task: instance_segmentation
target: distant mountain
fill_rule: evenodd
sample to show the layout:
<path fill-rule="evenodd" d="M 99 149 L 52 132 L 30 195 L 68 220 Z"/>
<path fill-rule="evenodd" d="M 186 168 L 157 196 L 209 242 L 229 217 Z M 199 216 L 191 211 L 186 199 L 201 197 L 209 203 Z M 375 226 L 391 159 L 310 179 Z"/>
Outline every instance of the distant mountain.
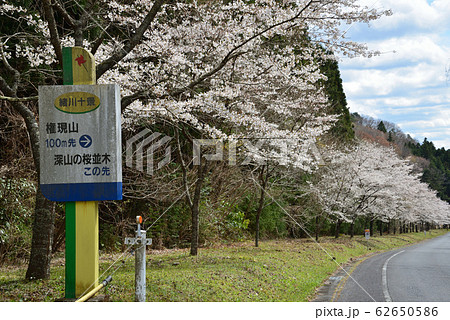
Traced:
<path fill-rule="evenodd" d="M 357 138 L 378 142 L 380 144 L 386 146 L 392 146 L 402 158 L 408 158 L 412 153 L 408 145 L 410 143 L 418 143 L 410 135 L 406 134 L 395 124 L 384 120 L 374 119 L 374 118 L 356 113 L 352 113 L 351 117 L 353 125 L 353 129 Z"/>

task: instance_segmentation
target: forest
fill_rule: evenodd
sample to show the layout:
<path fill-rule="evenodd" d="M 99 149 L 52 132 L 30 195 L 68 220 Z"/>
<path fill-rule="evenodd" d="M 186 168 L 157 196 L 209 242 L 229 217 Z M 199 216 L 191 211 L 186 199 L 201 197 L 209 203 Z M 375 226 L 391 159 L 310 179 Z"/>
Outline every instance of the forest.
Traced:
<path fill-rule="evenodd" d="M 408 145 L 414 155 L 425 159 L 429 162 L 429 166 L 425 168 L 421 180 L 429 185 L 432 189 L 437 191 L 440 198 L 445 201 L 450 202 L 450 150 L 445 150 L 445 148 L 441 148 L 437 149 L 431 141 L 429 141 L 425 138 L 422 144 L 411 142 Z"/>
<path fill-rule="evenodd" d="M 0 192 L 0 263 L 28 262 L 27 279 L 48 278 L 50 262 L 55 253 L 64 249 L 65 229 L 64 203 L 49 202 L 40 191 L 38 86 L 62 84 L 62 48 L 77 46 L 88 50 L 95 56 L 97 84 L 118 83 L 121 89 L 123 172 L 123 201 L 100 201 L 99 249 L 102 253 L 124 251 L 124 238 L 134 233 L 136 214 L 144 218 L 143 226 L 153 241 L 152 249 L 190 248 L 190 255 L 196 255 L 204 247 L 253 239 L 256 246 L 266 239 L 312 237 L 319 242 L 321 236 L 362 235 L 365 228 L 380 234 L 418 231 L 450 223 L 448 174 L 450 150 L 437 149 L 427 139 L 421 144 L 406 135 L 394 124 L 349 113 L 338 67 L 338 55 L 370 57 L 378 53 L 341 35 L 341 27 L 356 22 L 367 22 L 391 13 L 359 6 L 354 0 L 308 1 L 178 1 L 174 0 L 60 1 L 7 0 L 0 5 Z M 126 143 L 139 135 L 166 137 L 152 154 L 153 159 L 130 160 L 126 155 L 137 152 Z M 221 158 L 211 156 L 221 151 Z"/>

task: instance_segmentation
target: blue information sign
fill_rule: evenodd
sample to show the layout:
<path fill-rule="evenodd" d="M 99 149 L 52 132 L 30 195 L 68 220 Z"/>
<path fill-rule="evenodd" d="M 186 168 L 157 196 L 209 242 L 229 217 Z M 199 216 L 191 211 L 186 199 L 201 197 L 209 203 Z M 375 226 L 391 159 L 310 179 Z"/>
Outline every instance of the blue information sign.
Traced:
<path fill-rule="evenodd" d="M 42 193 L 49 199 L 55 201 L 84 201 L 117 200 L 122 199 L 122 183 L 120 94 L 118 85 L 66 85 L 62 86 L 43 86 L 39 88 L 40 139 L 40 185 Z"/>

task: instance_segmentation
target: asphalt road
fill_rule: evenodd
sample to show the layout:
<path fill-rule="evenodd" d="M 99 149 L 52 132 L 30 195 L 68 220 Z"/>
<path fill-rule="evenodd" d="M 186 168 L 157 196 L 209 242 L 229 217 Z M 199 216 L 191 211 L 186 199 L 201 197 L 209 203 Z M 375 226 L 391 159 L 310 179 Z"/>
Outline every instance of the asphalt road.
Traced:
<path fill-rule="evenodd" d="M 341 290 L 337 295 L 335 300 L 343 302 L 366 302 L 373 301 L 382 302 L 386 301 L 403 302 L 450 302 L 450 233 L 443 236 L 408 247 L 376 255 L 367 259 L 357 266 L 346 281 Z"/>

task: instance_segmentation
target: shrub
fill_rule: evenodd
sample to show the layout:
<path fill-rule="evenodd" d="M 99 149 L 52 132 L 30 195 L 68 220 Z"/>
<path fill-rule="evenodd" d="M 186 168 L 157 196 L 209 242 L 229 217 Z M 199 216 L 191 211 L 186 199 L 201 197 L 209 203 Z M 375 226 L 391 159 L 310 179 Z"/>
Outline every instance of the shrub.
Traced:
<path fill-rule="evenodd" d="M 0 178 L 0 265 L 6 261 L 13 262 L 26 259 L 30 249 L 32 229 L 32 215 L 34 203 L 34 197 L 36 190 L 35 184 L 25 179 L 20 179 Z"/>

